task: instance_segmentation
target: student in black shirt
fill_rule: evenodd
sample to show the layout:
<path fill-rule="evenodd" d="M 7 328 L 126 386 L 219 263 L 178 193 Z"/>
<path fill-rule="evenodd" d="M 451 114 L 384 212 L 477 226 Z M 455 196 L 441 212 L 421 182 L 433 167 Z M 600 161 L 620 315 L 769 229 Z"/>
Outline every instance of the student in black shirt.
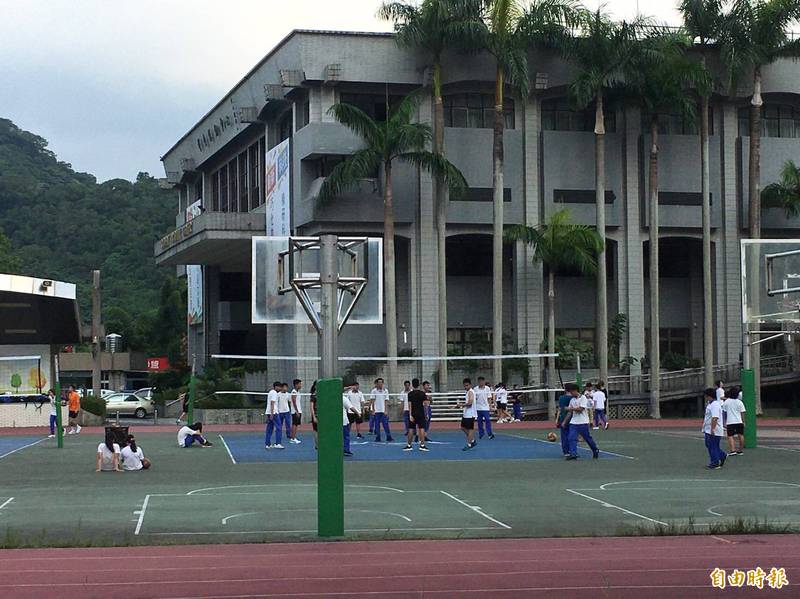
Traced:
<path fill-rule="evenodd" d="M 413 438 L 416 430 L 419 437 L 419 451 L 428 451 L 426 444 L 425 429 L 427 418 L 425 404 L 428 400 L 427 395 L 420 388 L 420 382 L 418 378 L 412 379 L 412 391 L 408 393 L 409 416 L 410 425 L 407 431 L 407 444 L 403 451 L 411 451 Z"/>

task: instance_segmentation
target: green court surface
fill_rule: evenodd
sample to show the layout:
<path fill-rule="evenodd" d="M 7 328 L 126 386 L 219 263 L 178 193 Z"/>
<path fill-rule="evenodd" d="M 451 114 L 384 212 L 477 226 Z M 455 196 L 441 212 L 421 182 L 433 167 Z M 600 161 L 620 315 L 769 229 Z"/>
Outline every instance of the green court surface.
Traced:
<path fill-rule="evenodd" d="M 345 464 L 347 539 L 616 535 L 659 525 L 692 523 L 699 528 L 740 518 L 800 528 L 800 479 L 795 448 L 773 444 L 728 459 L 723 470 L 706 471 L 707 452 L 696 431 L 623 430 L 593 431 L 600 448 L 621 457 L 570 462 L 554 459 L 439 461 L 433 452 L 423 460 L 411 460 L 398 448 L 396 461 L 359 461 Z M 20 449 L 0 452 L 0 546 L 194 543 L 316 539 L 316 464 L 312 462 L 270 461 L 258 463 L 234 463 L 220 435 L 211 431 L 207 433 L 215 447 L 179 449 L 173 433 L 140 433 L 138 441 L 154 466 L 149 472 L 95 473 L 94 460 L 99 435 L 66 436 L 64 450 L 57 450 L 53 439 L 32 444 L 31 437 L 17 439 Z M 502 433 L 542 440 L 547 431 L 503 429 Z M 488 444 L 504 442 L 502 437 L 477 445 L 476 452 Z M 786 431 L 787 440 L 798 432 Z"/>

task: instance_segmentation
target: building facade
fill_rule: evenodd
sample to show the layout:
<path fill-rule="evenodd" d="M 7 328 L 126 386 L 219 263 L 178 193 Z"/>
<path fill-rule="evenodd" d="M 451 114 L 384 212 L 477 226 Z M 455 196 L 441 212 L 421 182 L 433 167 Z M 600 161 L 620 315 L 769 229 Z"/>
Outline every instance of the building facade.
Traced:
<path fill-rule="evenodd" d="M 365 181 L 330 205 L 317 204 L 315 194 L 332 167 L 361 146 L 360 139 L 332 118 L 328 110 L 336 102 L 351 102 L 380 120 L 387 102 L 422 87 L 418 120 L 432 122 L 429 58 L 422 52 L 398 47 L 392 34 L 293 31 L 162 157 L 168 180 L 178 192 L 176 228 L 155 244 L 156 263 L 169 266 L 202 265 L 203 320 L 189 325 L 189 348 L 200 366 L 212 354 L 308 354 L 316 352 L 316 334 L 308 327 L 264 326 L 250 323 L 251 237 L 265 234 L 265 153 L 284 139 L 291 138 L 291 226 L 295 235 L 315 235 L 322 232 L 382 236 L 381 176 Z M 447 205 L 447 262 L 448 346 L 451 352 L 471 354 L 476 341 L 490 334 L 492 317 L 492 120 L 495 65 L 490 56 L 451 54 L 442 61 L 446 157 L 463 171 L 470 189 Z M 574 221 L 592 225 L 595 221 L 594 107 L 577 111 L 568 98 L 574 69 L 556 56 L 531 53 L 530 66 L 536 85 L 527 99 L 509 89 L 505 125 L 505 224 L 538 225 L 559 209 L 568 208 Z M 676 115 L 663 115 L 659 140 L 660 280 L 661 354 L 701 359 L 703 313 L 700 144 L 695 125 Z M 606 107 L 606 206 L 609 320 L 622 313 L 627 323 L 620 341 L 619 356 L 645 357 L 649 332 L 647 172 L 647 117 L 633 106 Z M 741 353 L 739 239 L 746 234 L 749 88 L 744 87 L 734 97 L 715 95 L 711 103 L 710 128 L 714 352 L 715 365 L 739 362 Z M 400 355 L 438 356 L 438 285 L 432 179 L 425 173 L 400 165 L 394 175 L 399 345 Z M 800 160 L 800 65 L 786 59 L 763 69 L 762 186 L 777 180 L 785 160 Z M 509 243 L 504 252 L 504 346 L 536 352 L 541 346 L 546 325 L 546 301 L 542 267 L 533 265 L 529 248 Z M 595 283 L 593 277 L 558 275 L 556 325 L 560 335 L 594 344 L 595 335 Z M 344 355 L 385 355 L 385 335 L 382 326 L 350 326 L 340 336 Z M 800 220 L 788 220 L 781 209 L 764 209 L 763 237 L 796 237 Z M 435 376 L 436 362 L 415 367 L 421 376 Z M 301 364 L 280 364 L 287 378 L 303 369 Z M 639 375 L 641 365 L 634 362 L 628 371 Z"/>

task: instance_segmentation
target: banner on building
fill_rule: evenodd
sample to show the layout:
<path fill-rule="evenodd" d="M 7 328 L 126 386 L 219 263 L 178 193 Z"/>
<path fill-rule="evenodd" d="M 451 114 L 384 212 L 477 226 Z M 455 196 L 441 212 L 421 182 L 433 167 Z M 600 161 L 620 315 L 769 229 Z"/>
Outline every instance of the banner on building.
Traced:
<path fill-rule="evenodd" d="M 198 216 L 202 213 L 202 199 L 198 199 L 193 203 L 188 206 L 185 211 L 185 222 L 189 222 Z"/>
<path fill-rule="evenodd" d="M 201 265 L 186 265 L 186 272 L 187 274 L 188 316 L 187 320 L 189 325 L 197 325 L 203 323 L 203 271 Z"/>
<path fill-rule="evenodd" d="M 290 157 L 288 138 L 268 151 L 266 157 L 266 236 L 290 236 L 290 188 L 291 184 L 289 163 Z"/>
<path fill-rule="evenodd" d="M 170 365 L 168 357 L 154 357 L 150 358 L 147 358 L 147 369 L 150 371 L 161 372 L 170 370 Z"/>

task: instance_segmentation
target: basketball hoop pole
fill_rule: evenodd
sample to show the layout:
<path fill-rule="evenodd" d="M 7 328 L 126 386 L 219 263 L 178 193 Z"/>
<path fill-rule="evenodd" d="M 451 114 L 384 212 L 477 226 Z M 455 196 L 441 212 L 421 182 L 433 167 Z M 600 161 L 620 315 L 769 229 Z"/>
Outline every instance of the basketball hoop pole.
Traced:
<path fill-rule="evenodd" d="M 56 431 L 57 447 L 62 450 L 64 440 L 62 412 L 61 393 L 60 371 L 59 358 L 58 354 L 56 351 L 53 356 L 55 373 L 54 380 L 55 382 L 54 389 L 56 404 Z"/>
<path fill-rule="evenodd" d="M 745 407 L 744 419 L 745 423 L 744 432 L 744 441 L 745 447 L 749 449 L 757 447 L 757 434 L 755 370 L 752 367 L 750 355 L 751 349 L 749 325 L 746 323 L 743 324 L 743 344 L 742 361 L 743 367 L 741 373 L 742 400 Z"/>
<path fill-rule="evenodd" d="M 337 254 L 338 248 L 338 235 L 321 235 L 320 240 L 320 281 L 321 291 L 320 320 L 321 324 L 320 337 L 321 377 L 317 384 L 318 442 L 318 477 L 317 481 L 318 501 L 318 537 L 344 536 L 343 432 L 342 421 L 342 379 L 336 377 L 338 365 L 338 304 L 337 300 L 339 279 Z"/>

